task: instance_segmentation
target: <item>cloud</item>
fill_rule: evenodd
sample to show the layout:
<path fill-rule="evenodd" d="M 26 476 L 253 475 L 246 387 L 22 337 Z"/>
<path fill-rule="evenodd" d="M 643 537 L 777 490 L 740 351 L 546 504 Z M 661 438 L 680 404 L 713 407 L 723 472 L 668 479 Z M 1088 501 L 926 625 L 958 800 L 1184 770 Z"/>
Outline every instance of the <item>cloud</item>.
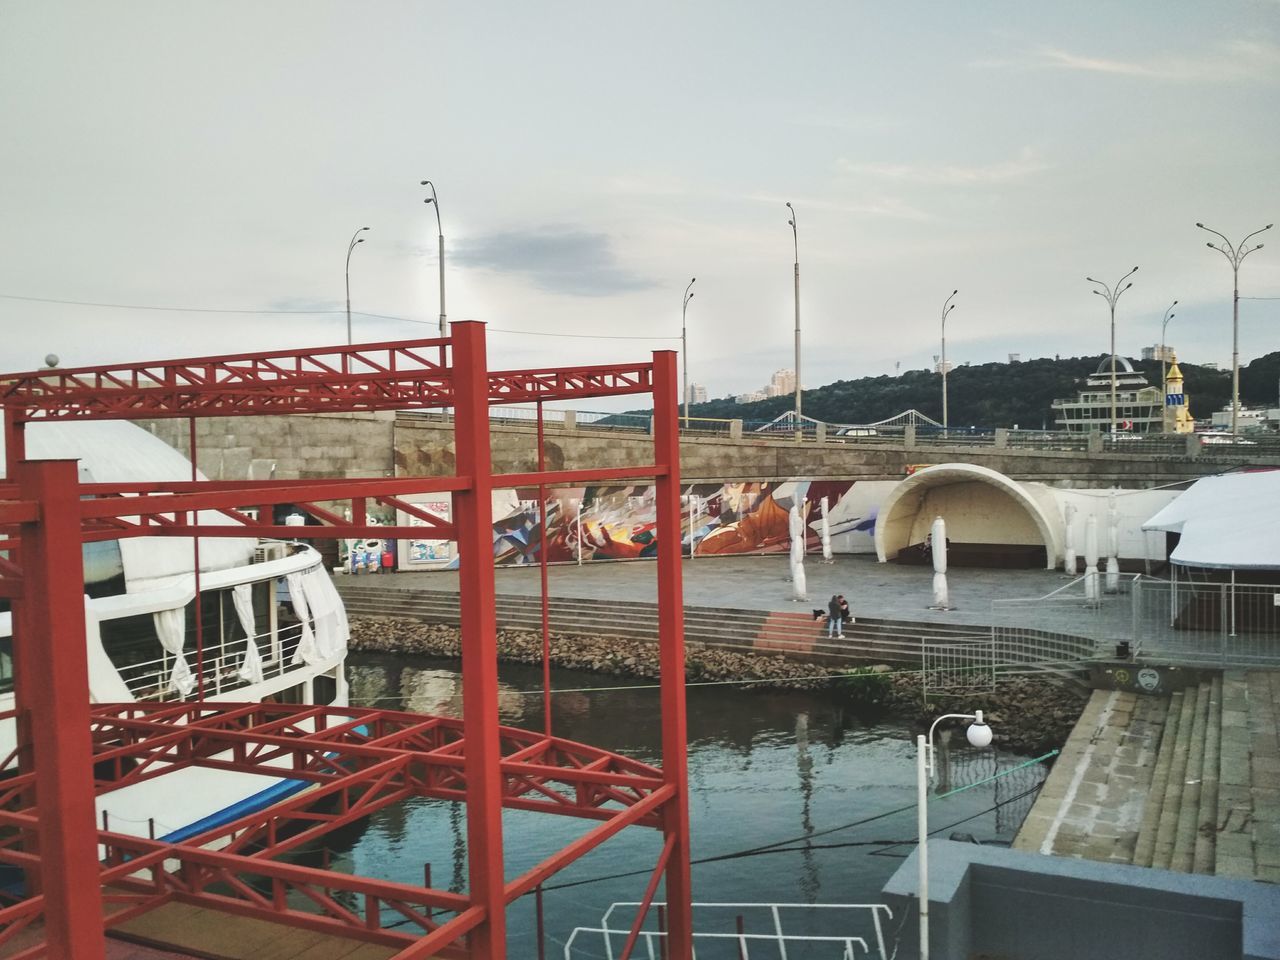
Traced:
<path fill-rule="evenodd" d="M 533 231 L 509 231 L 487 235 L 466 242 L 453 257 L 454 261 L 466 266 L 524 275 L 539 288 L 549 292 L 585 296 L 603 296 L 651 288 L 655 282 L 630 271 L 619 264 L 609 235 L 560 226 L 547 226 Z"/>
<path fill-rule="evenodd" d="M 1251 81 L 1275 82 L 1280 75 L 1280 45 L 1267 41 L 1236 40 L 1220 44 L 1211 50 L 1197 54 L 1181 55 L 1165 55 L 1143 59 L 1119 60 L 1085 55 L 1054 47 L 1041 47 L 1025 55 L 1008 59 L 986 59 L 972 62 L 971 66 L 998 69 L 1054 69 L 1132 77 L 1162 82 L 1201 83 Z"/>
<path fill-rule="evenodd" d="M 875 162 L 857 163 L 842 159 L 839 164 L 842 174 L 848 176 L 933 185 L 956 186 L 1002 183 L 1028 177 L 1049 167 L 1031 147 L 1024 147 L 1015 158 L 984 165 L 964 166 L 943 164 L 933 165 Z"/>

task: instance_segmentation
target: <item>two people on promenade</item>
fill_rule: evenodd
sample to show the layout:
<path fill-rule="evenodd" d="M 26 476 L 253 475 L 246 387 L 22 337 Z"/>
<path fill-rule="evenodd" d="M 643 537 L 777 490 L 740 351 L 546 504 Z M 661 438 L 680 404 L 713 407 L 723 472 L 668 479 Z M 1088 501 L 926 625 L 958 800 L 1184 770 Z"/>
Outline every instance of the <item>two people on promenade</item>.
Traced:
<path fill-rule="evenodd" d="M 828 638 L 843 638 L 843 627 L 846 622 L 852 623 L 853 620 L 848 602 L 843 595 L 832 595 L 828 605 Z"/>

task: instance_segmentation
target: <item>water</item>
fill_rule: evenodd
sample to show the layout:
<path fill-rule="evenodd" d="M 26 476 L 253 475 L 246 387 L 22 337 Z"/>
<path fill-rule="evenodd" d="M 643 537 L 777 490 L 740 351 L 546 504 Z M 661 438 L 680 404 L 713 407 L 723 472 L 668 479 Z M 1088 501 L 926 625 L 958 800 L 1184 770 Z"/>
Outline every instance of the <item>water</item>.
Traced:
<path fill-rule="evenodd" d="M 695 901 L 821 903 L 879 902 L 881 888 L 913 848 L 916 832 L 915 732 L 896 722 L 861 719 L 829 691 L 750 691 L 729 687 L 692 687 L 688 694 L 690 809 L 694 861 L 794 838 L 801 838 L 881 815 L 876 820 L 788 844 L 787 851 L 693 865 Z M 333 869 L 421 885 L 424 863 L 431 863 L 433 885 L 461 891 L 466 885 L 465 819 L 459 803 L 415 799 L 373 815 L 333 851 Z M 576 925 L 596 925 L 611 902 L 639 900 L 661 847 L 659 832 L 631 826 L 550 880 L 544 901 L 548 956 L 563 956 L 562 943 Z M 553 698 L 553 733 L 655 764 L 659 762 L 658 692 L 654 688 L 562 693 Z M 461 683 L 454 661 L 358 654 L 347 661 L 353 704 L 461 716 Z M 983 841 L 1010 841 L 1048 770 L 1037 765 L 930 804 L 930 825 L 939 837 L 961 830 Z M 512 879 L 596 825 L 596 821 L 510 810 L 504 814 L 507 878 Z M 499 702 L 503 724 L 540 730 L 542 721 L 541 668 L 503 664 Z M 938 792 L 972 783 L 1020 765 L 1024 757 L 955 745 L 945 754 L 940 749 Z M 512 957 L 535 956 L 533 897 L 527 897 L 508 912 Z M 590 688 L 625 685 L 615 678 L 571 671 L 555 671 L 552 688 Z M 604 956 L 599 939 L 572 956 Z M 599 876 L 611 879 L 554 889 Z"/>

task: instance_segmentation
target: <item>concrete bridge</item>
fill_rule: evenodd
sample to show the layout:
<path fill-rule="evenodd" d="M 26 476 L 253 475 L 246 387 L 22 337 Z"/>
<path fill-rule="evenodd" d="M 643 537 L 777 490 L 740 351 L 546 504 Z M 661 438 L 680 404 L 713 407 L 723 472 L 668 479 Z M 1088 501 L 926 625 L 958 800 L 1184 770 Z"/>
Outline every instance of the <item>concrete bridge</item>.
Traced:
<path fill-rule="evenodd" d="M 777 481 L 792 478 L 867 480 L 898 480 L 921 465 L 960 462 L 986 467 L 1017 481 L 1034 481 L 1072 488 L 1151 487 L 1242 468 L 1280 466 L 1280 438 L 1234 444 L 1206 443 L 1196 436 L 1125 436 L 1113 439 L 1100 435 L 1001 430 L 989 435 L 917 436 L 910 426 L 899 436 L 843 437 L 743 434 L 739 421 L 721 421 L 715 429 L 695 429 L 682 433 L 682 477 L 689 481 Z M 454 469 L 452 424 L 447 415 L 382 413 L 276 417 L 206 418 L 196 423 L 198 464 L 207 475 L 223 480 L 274 475 L 279 478 L 387 475 L 439 475 Z M 645 422 L 637 417 L 620 426 L 614 421 L 584 423 L 567 411 L 553 411 L 545 424 L 545 454 L 549 468 L 618 467 L 651 462 L 651 443 Z M 494 469 L 503 472 L 529 471 L 536 467 L 536 435 L 532 419 L 494 419 L 492 427 Z M 187 421 L 141 421 L 142 425 L 186 453 Z"/>

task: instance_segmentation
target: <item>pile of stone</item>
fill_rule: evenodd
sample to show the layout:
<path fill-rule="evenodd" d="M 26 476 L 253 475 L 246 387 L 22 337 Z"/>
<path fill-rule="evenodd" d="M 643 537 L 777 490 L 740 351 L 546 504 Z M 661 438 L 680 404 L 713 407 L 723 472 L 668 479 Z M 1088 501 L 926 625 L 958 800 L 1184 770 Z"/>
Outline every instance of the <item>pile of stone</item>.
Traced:
<path fill-rule="evenodd" d="M 828 669 L 816 664 L 803 663 L 780 656 L 763 656 L 691 645 L 686 650 L 686 682 L 747 681 L 743 687 L 800 688 L 824 687 L 827 683 Z M 657 679 L 660 672 L 658 645 L 654 641 L 554 634 L 550 640 L 550 663 L 557 667 L 638 679 Z M 458 658 L 461 654 L 459 631 L 455 626 L 426 624 L 406 619 L 352 618 L 350 649 L 358 651 Z M 542 639 L 539 633 L 524 631 L 498 631 L 498 658 L 503 661 L 534 664 L 542 662 Z"/>

